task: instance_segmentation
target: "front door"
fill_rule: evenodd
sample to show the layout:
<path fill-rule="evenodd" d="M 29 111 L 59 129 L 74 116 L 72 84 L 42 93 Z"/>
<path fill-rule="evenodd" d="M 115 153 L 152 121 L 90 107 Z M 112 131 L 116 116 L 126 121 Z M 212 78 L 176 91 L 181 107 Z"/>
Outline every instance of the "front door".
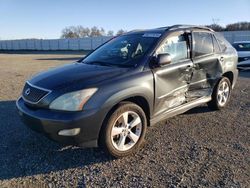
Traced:
<path fill-rule="evenodd" d="M 188 34 L 183 32 L 176 32 L 167 36 L 160 46 L 156 51 L 156 56 L 159 54 L 166 53 L 170 54 L 172 59 L 170 64 L 152 69 L 155 81 L 155 111 L 154 115 L 156 116 L 161 113 L 172 108 L 174 108 L 186 102 L 186 97 L 189 85 L 189 82 L 191 78 L 192 74 L 193 63 L 190 58 L 189 47 L 188 42 Z"/>

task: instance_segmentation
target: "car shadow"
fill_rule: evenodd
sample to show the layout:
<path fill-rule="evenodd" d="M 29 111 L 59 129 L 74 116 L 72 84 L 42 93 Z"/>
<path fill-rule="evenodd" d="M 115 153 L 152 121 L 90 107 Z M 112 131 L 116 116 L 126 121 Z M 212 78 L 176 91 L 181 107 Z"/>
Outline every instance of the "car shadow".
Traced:
<path fill-rule="evenodd" d="M 0 180 L 2 180 L 21 177 L 60 171 L 61 170 L 77 167 L 83 168 L 91 164 L 114 160 L 114 159 L 104 153 L 101 149 L 95 148 L 81 148 L 74 146 L 63 146 L 52 141 L 51 141 L 42 135 L 32 131 L 26 127 L 20 120 L 15 106 L 15 101 L 0 101 L 0 109 L 3 113 L 0 113 L 0 139 L 1 137 L 0 146 Z"/>
<path fill-rule="evenodd" d="M 206 106 L 199 106 L 197 107 L 196 107 L 192 109 L 191 109 L 188 111 L 182 114 L 187 115 L 195 114 L 204 113 L 208 113 L 213 111 L 211 110 Z"/>
<path fill-rule="evenodd" d="M 248 78 L 250 78 L 250 70 L 241 70 L 243 71 L 239 71 L 239 77 Z"/>

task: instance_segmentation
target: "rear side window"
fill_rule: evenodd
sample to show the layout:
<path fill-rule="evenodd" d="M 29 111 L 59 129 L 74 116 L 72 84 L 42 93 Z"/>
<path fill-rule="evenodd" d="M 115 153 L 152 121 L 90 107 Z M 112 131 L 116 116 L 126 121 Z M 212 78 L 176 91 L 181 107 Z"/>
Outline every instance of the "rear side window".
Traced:
<path fill-rule="evenodd" d="M 220 53 L 220 48 L 218 42 L 215 37 L 216 36 L 211 37 L 213 38 L 213 42 L 214 50 L 215 53 Z"/>
<path fill-rule="evenodd" d="M 212 35 L 210 33 L 202 32 L 193 32 L 193 53 L 194 57 L 197 57 L 213 53 L 213 46 Z"/>
<path fill-rule="evenodd" d="M 225 51 L 227 47 L 226 46 L 225 42 L 222 40 L 218 39 L 218 41 L 223 52 Z"/>
<path fill-rule="evenodd" d="M 227 45 L 230 45 L 226 43 L 226 41 L 222 35 L 218 33 L 215 34 L 215 35 L 220 47 L 221 51 L 224 52 L 226 51 L 227 47 Z"/>

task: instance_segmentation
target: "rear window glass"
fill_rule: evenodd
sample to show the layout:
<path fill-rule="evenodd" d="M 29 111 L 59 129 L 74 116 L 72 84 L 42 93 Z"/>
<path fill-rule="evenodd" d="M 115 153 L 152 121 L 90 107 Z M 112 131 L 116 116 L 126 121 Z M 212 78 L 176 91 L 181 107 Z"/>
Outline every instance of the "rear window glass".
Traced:
<path fill-rule="evenodd" d="M 213 53 L 213 46 L 212 35 L 210 33 L 202 32 L 193 32 L 193 42 L 194 46 L 193 49 L 194 57 L 197 57 Z"/>
<path fill-rule="evenodd" d="M 234 48 L 238 51 L 250 51 L 250 43 L 236 43 L 232 45 L 235 47 Z"/>

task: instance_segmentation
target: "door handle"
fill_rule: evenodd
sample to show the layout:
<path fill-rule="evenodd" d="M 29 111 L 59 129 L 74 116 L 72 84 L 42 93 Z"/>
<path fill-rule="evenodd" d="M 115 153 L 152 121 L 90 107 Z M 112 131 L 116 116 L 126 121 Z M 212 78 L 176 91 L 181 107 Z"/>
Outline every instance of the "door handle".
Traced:
<path fill-rule="evenodd" d="M 190 65 L 188 65 L 185 70 L 185 72 L 190 72 L 191 71 L 193 67 Z"/>
<path fill-rule="evenodd" d="M 220 57 L 220 62 L 224 62 L 224 57 Z"/>

